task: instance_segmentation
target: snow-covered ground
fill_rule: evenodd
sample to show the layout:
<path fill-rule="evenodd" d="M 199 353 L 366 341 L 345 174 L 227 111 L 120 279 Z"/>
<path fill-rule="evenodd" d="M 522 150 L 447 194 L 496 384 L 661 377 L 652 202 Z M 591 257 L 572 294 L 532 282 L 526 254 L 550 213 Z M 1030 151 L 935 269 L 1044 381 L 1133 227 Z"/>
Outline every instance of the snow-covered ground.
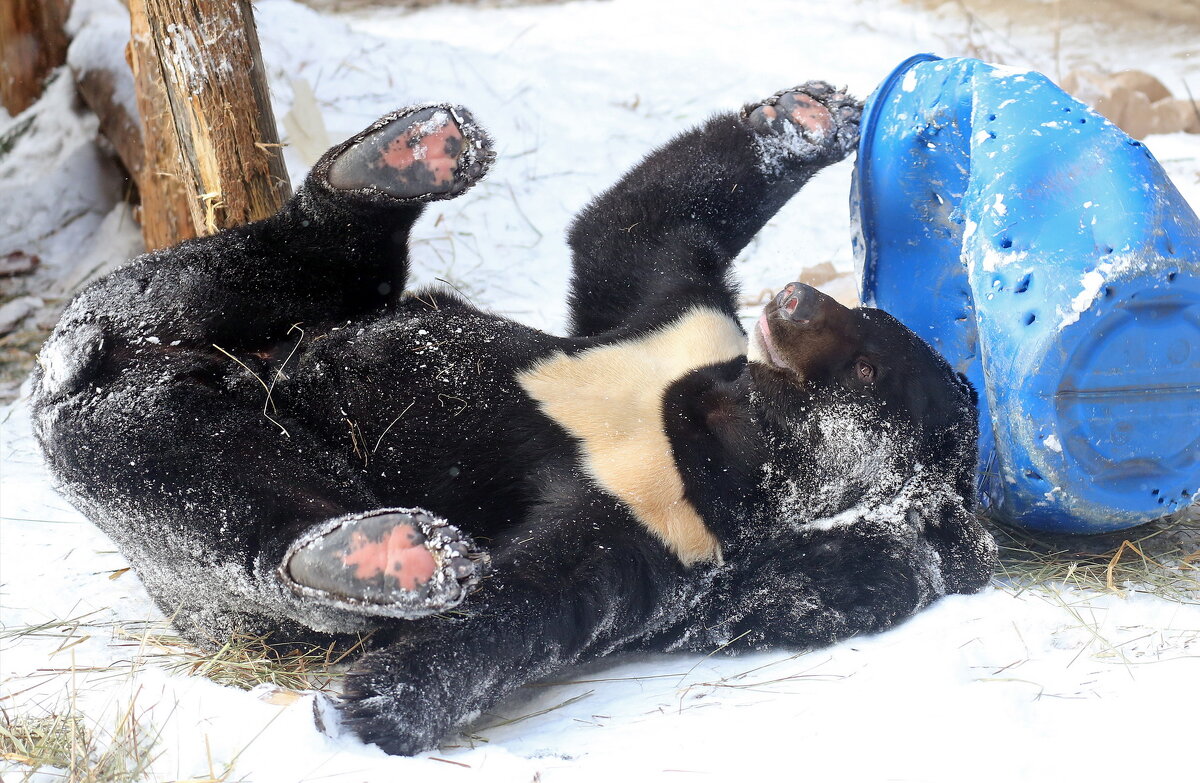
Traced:
<path fill-rule="evenodd" d="M 76 709 L 103 735 L 129 710 L 157 740 L 147 778 L 272 781 L 412 779 L 427 776 L 495 781 L 776 777 L 821 780 L 1037 780 L 1189 777 L 1193 768 L 1200 669 L 1200 601 L 1173 602 L 1146 594 L 1013 589 L 999 583 L 979 595 L 945 600 L 893 631 L 806 653 L 625 658 L 562 674 L 552 683 L 530 688 L 435 753 L 404 760 L 313 726 L 313 695 L 289 701 L 265 689 L 251 693 L 166 671 L 138 638 L 144 621 L 161 617 L 110 542 L 53 492 L 30 431 L 27 407 L 20 401 L 0 412 L 0 718 Z M 1193 38 L 1165 27 L 1158 36 L 1129 36 L 1103 26 L 1054 30 L 1054 24 L 1005 29 L 964 16 L 956 2 L 927 13 L 892 0 L 760 0 L 738 3 L 691 0 L 619 0 L 487 9 L 446 6 L 410 13 L 381 8 L 323 15 L 289 0 L 260 0 L 255 9 L 280 124 L 308 85 L 332 142 L 349 135 L 394 106 L 445 99 L 469 105 L 497 138 L 499 161 L 485 182 L 461 199 L 432 206 L 415 233 L 414 262 L 420 280 L 451 280 L 477 302 L 545 329 L 561 328 L 567 270 L 563 232 L 573 213 L 649 149 L 710 114 L 809 78 L 826 78 L 865 95 L 903 58 L 919 50 L 951 55 L 983 52 L 1051 73 L 1079 65 L 1149 70 L 1182 96 L 1186 78 L 1200 94 L 1200 55 Z M 0 222 L 8 239 L 25 230 L 48 266 L 92 267 L 138 246 L 136 228 L 115 200 L 112 172 L 91 147 L 92 122 L 74 111 L 64 79 L 42 101 L 38 128 L 0 162 Z M 772 222 L 737 265 L 747 302 L 821 261 L 849 272 L 848 162 L 824 172 Z M 1148 143 L 1193 205 L 1200 205 L 1200 136 L 1150 137 Z M 297 142 L 286 152 L 294 181 L 313 160 Z M 310 114 L 299 108 L 292 117 L 319 139 Z M 22 779 L 21 767 L 0 768 L 6 779 Z M 76 0 L 97 7 L 118 0 Z"/>

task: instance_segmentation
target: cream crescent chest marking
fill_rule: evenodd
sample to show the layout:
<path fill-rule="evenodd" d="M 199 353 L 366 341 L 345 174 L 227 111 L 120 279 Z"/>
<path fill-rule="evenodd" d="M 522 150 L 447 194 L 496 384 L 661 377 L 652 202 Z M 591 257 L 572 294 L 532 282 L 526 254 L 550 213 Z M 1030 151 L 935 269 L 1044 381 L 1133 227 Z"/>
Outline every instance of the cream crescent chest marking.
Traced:
<path fill-rule="evenodd" d="M 662 402 L 666 387 L 695 368 L 730 360 L 747 353 L 747 339 L 731 316 L 711 308 L 694 308 L 673 322 L 642 337 L 589 349 L 573 356 L 557 352 L 516 377 L 520 384 L 548 416 L 579 440 L 584 469 L 598 485 L 624 502 L 643 524 L 686 564 L 721 561 L 721 547 L 693 505 L 684 498 L 684 486 L 663 427 Z"/>

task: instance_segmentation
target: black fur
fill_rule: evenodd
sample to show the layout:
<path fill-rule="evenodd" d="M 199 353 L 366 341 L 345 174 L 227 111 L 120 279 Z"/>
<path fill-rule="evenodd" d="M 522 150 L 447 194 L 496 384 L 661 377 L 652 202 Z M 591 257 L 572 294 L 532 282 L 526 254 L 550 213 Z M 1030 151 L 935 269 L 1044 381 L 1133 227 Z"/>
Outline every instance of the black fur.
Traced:
<path fill-rule="evenodd" d="M 407 234 L 427 198 L 396 199 L 371 189 L 338 192 L 327 183 L 328 167 L 363 134 L 330 151 L 283 210 L 272 218 L 144 256 L 85 290 L 71 305 L 44 350 L 33 401 L 38 438 L 66 495 L 120 546 L 162 608 L 190 638 L 211 643 L 234 631 L 269 633 L 281 644 L 373 630 L 373 649 L 358 659 L 347 679 L 341 714 L 357 735 L 393 753 L 417 753 L 533 678 L 617 651 L 810 646 L 890 626 L 944 593 L 977 591 L 990 577 L 995 548 L 973 514 L 976 421 L 971 392 L 923 342 L 885 313 L 812 299 L 807 319 L 787 318 L 787 295 L 766 308 L 783 365 L 738 359 L 696 370 L 671 384 L 663 400 L 663 421 L 687 495 L 720 543 L 725 561 L 686 567 L 619 502 L 586 477 L 575 442 L 525 394 L 514 376 L 555 351 L 572 354 L 660 328 L 696 305 L 735 314 L 729 264 L 766 221 L 816 170 L 847 155 L 857 138 L 858 106 L 824 84 L 803 87 L 831 109 L 834 128 L 823 138 L 765 125 L 753 107 L 713 119 L 656 151 L 584 211 L 572 227 L 571 335 L 559 338 L 486 313 L 441 290 L 404 294 Z M 279 578 L 280 559 L 299 535 L 331 517 L 377 508 L 423 506 L 487 545 L 492 573 L 453 615 L 404 620 L 377 617 L 299 597 Z M 463 115 L 460 122 L 486 158 L 483 134 Z M 445 198 L 474 181 L 465 175 Z"/>

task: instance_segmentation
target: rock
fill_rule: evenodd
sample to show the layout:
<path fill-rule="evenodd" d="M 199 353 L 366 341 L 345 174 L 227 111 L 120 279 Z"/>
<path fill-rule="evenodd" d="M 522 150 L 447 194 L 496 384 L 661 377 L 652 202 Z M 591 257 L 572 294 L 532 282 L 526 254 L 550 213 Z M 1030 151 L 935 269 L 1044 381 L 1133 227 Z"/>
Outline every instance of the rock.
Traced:
<path fill-rule="evenodd" d="M 1147 97 L 1151 102 L 1155 102 L 1172 97 L 1170 90 L 1154 76 L 1145 72 L 1137 70 L 1126 70 L 1112 74 L 1109 78 L 1110 83 L 1116 88 L 1141 93 Z"/>
<path fill-rule="evenodd" d="M 1130 70 L 1109 74 L 1076 69 L 1060 80 L 1063 88 L 1107 118 L 1132 137 L 1142 139 L 1151 134 L 1165 134 L 1181 132 L 1200 133 L 1200 108 L 1191 100 L 1174 98 L 1164 84 L 1152 75 L 1142 71 Z"/>
<path fill-rule="evenodd" d="M 40 263 L 40 258 L 35 254 L 31 254 L 20 251 L 14 251 L 0 257 L 0 277 L 9 277 L 29 274 L 33 272 Z"/>
<path fill-rule="evenodd" d="M 33 296 L 20 296 L 0 306 L 0 336 L 10 333 L 26 318 L 41 308 L 44 304 L 40 298 Z"/>

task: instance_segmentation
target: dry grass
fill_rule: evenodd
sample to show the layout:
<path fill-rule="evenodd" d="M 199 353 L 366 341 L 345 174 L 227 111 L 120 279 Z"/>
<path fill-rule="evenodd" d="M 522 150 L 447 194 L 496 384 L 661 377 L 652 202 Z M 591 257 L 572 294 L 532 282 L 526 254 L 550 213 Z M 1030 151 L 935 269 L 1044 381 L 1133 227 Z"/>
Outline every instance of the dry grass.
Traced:
<path fill-rule="evenodd" d="M 128 659 L 101 666 L 42 667 L 30 679 L 26 687 L 0 698 L 0 780 L 29 780 L 47 775 L 76 783 L 122 783 L 156 778 L 152 767 L 158 755 L 159 732 L 136 707 L 137 693 L 113 715 L 111 707 L 99 718 L 77 707 L 77 696 L 86 693 L 95 695 L 108 689 L 102 682 L 125 679 L 133 688 L 139 671 L 150 665 L 173 674 L 204 677 L 219 684 L 245 690 L 273 686 L 259 698 L 282 707 L 295 701 L 303 691 L 331 691 L 342 671 L 342 663 L 359 649 L 365 640 L 340 648 L 330 647 L 270 645 L 268 637 L 237 634 L 212 650 L 203 651 L 172 632 L 164 622 L 130 625 L 96 619 L 97 611 L 66 620 L 2 630 L 0 639 L 17 642 L 27 638 L 59 639 L 56 653 L 70 650 L 104 631 L 112 636 L 113 648 L 131 647 L 135 651 Z M 4 709 L 4 702 L 58 680 L 66 682 L 67 701 L 48 708 L 24 704 L 19 712 Z M 223 765 L 214 766 L 210 758 L 208 774 L 189 783 L 222 783 L 232 774 L 237 756 Z"/>
<path fill-rule="evenodd" d="M 0 629 L 0 640 L 19 643 L 23 638 L 51 638 L 61 640 L 51 656 L 65 652 L 101 633 L 112 635 L 114 647 L 133 647 L 135 652 L 125 662 L 128 668 L 109 667 L 114 674 L 128 673 L 147 666 L 164 669 L 170 673 L 204 677 L 222 685 L 248 690 L 265 685 L 288 691 L 333 691 L 346 662 L 355 656 L 369 637 L 362 637 L 352 644 L 339 646 L 287 645 L 272 644 L 268 635 L 235 634 L 203 650 L 176 634 L 167 622 L 124 623 L 98 620 L 98 610 L 64 620 L 52 620 L 40 624 Z M 42 677 L 73 674 L 84 670 L 72 666 L 68 668 L 43 668 L 39 670 Z"/>
<path fill-rule="evenodd" d="M 331 692 L 343 668 L 342 664 L 360 650 L 365 638 L 348 647 L 293 645 L 283 648 L 271 644 L 268 636 L 236 634 L 209 651 L 203 651 L 161 625 L 136 634 L 124 629 L 118 630 L 118 637 L 137 642 L 139 647 L 137 661 L 160 667 L 174 674 L 203 677 L 222 685 L 248 690 L 267 684 L 285 691 L 310 691 Z"/>
<path fill-rule="evenodd" d="M 992 528 L 1000 548 L 1000 566 L 996 577 L 1000 583 L 1018 594 L 1030 590 L 1056 591 L 1065 587 L 1100 593 L 1146 593 L 1182 603 L 1200 604 L 1200 513 L 1192 509 L 1170 519 L 1115 533 L 1092 536 L 1064 536 L 998 526 Z"/>
<path fill-rule="evenodd" d="M 86 746 L 90 740 L 81 718 L 76 715 L 65 716 L 53 714 L 36 717 L 21 716 L 12 718 L 7 711 L 0 711 L 0 757 L 7 761 L 25 764 L 34 772 L 45 766 L 68 770 L 75 765 L 79 748 Z"/>
<path fill-rule="evenodd" d="M 19 767 L 6 769 L 6 774 L 20 773 L 23 781 L 47 774 L 74 783 L 129 783 L 144 780 L 157 755 L 158 733 L 138 716 L 133 699 L 116 717 L 109 730 L 99 722 L 89 723 L 87 718 L 75 709 L 73 694 L 70 708 L 64 711 L 50 710 L 39 716 L 11 715 L 8 711 L 0 710 L 0 759 Z"/>
<path fill-rule="evenodd" d="M 25 328 L 0 337 L 0 405 L 6 404 L 17 398 L 20 385 L 33 369 L 38 351 L 49 334 L 49 329 L 33 328 Z"/>

